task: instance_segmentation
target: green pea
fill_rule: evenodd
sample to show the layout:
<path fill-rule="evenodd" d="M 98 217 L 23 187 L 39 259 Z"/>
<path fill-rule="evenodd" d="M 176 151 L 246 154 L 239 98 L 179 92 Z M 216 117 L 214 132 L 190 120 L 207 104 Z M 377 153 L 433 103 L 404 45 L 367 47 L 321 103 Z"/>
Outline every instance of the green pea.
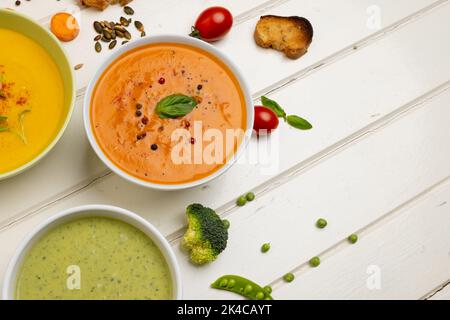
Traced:
<path fill-rule="evenodd" d="M 266 293 L 271 294 L 272 292 L 272 287 L 268 285 L 263 288 Z"/>
<path fill-rule="evenodd" d="M 225 228 L 228 229 L 230 228 L 230 224 L 229 220 L 226 220 L 226 219 L 222 221 L 224 225 Z"/>
<path fill-rule="evenodd" d="M 236 203 L 237 205 L 242 207 L 243 206 L 247 203 L 247 198 L 245 196 L 241 196 L 237 199 Z"/>
<path fill-rule="evenodd" d="M 252 201 L 255 199 L 255 194 L 252 192 L 250 192 L 246 194 L 246 199 L 251 202 Z"/>
<path fill-rule="evenodd" d="M 292 273 L 287 273 L 289 274 L 284 275 L 283 279 L 287 282 L 289 282 L 289 283 L 293 281 L 294 281 L 295 277 L 296 276 Z"/>
<path fill-rule="evenodd" d="M 244 289 L 244 293 L 247 294 L 251 293 L 253 290 L 253 289 L 252 285 L 248 284 L 247 284 Z"/>
<path fill-rule="evenodd" d="M 319 257 L 315 257 L 311 258 L 309 262 L 312 267 L 317 267 L 319 266 L 321 262 Z"/>
<path fill-rule="evenodd" d="M 318 228 L 322 229 L 326 227 L 328 223 L 327 222 L 325 219 L 321 218 L 317 220 L 316 225 Z"/>
<path fill-rule="evenodd" d="M 353 244 L 355 244 L 358 240 L 358 235 L 354 234 L 353 234 L 348 237 L 348 241 Z"/>
<path fill-rule="evenodd" d="M 268 289 L 265 289 L 248 279 L 235 275 L 224 275 L 211 284 L 211 287 L 216 289 L 223 290 L 235 293 L 252 300 L 273 300 L 270 294 Z"/>
<path fill-rule="evenodd" d="M 263 253 L 267 253 L 270 249 L 271 247 L 270 243 L 266 243 L 262 245 L 261 250 Z"/>
<path fill-rule="evenodd" d="M 228 284 L 228 280 L 226 279 L 222 279 L 220 283 L 221 288 L 222 287 L 226 287 Z"/>
<path fill-rule="evenodd" d="M 258 292 L 256 295 L 256 299 L 259 300 L 263 300 L 265 296 L 266 295 L 262 292 Z"/>

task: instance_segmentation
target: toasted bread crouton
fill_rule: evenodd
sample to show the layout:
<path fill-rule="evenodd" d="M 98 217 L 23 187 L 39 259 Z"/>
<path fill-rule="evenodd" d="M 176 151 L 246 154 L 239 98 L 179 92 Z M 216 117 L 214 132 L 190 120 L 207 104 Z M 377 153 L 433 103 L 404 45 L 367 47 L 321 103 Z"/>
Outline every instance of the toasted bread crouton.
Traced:
<path fill-rule="evenodd" d="M 81 0 L 82 5 L 84 5 L 90 7 L 94 7 L 98 9 L 103 10 L 109 6 L 110 4 L 114 4 L 119 3 L 123 6 L 131 2 L 133 0 Z"/>
<path fill-rule="evenodd" d="M 257 24 L 254 35 L 255 40 L 258 45 L 264 48 L 272 48 L 279 51 L 284 52 L 286 56 L 292 59 L 297 59 L 306 53 L 312 41 L 313 35 L 313 28 L 310 22 L 306 18 L 294 16 L 290 17 L 285 17 L 269 15 L 267 16 L 262 16 Z"/>

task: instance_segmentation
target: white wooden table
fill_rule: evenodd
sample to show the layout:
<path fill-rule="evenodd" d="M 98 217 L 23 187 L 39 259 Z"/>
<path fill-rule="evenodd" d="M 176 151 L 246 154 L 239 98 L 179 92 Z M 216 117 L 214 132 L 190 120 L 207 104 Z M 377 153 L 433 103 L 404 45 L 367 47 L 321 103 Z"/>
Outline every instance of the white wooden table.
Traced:
<path fill-rule="evenodd" d="M 224 5 L 235 15 L 235 25 L 231 34 L 216 45 L 233 59 L 247 78 L 256 104 L 261 95 L 267 94 L 291 111 L 309 119 L 316 127 L 310 132 L 301 132 L 283 125 L 279 131 L 281 137 L 279 170 L 269 175 L 262 173 L 260 165 L 237 165 L 219 179 L 203 187 L 180 192 L 166 193 L 143 189 L 130 184 L 112 173 L 99 161 L 89 146 L 82 126 L 81 115 L 84 89 L 97 67 L 111 52 L 105 49 L 100 55 L 93 52 L 93 20 L 116 20 L 123 14 L 119 5 L 102 12 L 80 8 L 75 0 L 31 0 L 16 7 L 13 0 L 0 0 L 0 7 L 9 7 L 29 15 L 47 27 L 51 14 L 64 10 L 76 12 L 81 24 L 81 35 L 74 41 L 65 45 L 73 65 L 84 63 L 83 68 L 77 71 L 77 98 L 74 116 L 64 137 L 51 154 L 36 167 L 22 175 L 0 183 L 0 277 L 20 240 L 39 223 L 60 210 L 74 206 L 96 203 L 117 205 L 139 213 L 160 229 L 173 245 L 181 265 L 185 288 L 184 297 L 195 299 L 227 299 L 235 296 L 210 289 L 209 284 L 222 274 L 240 274 L 262 284 L 273 284 L 276 299 L 360 299 L 419 298 L 450 299 L 450 90 L 450 1 L 446 0 L 167 0 L 135 0 L 132 4 L 136 12 L 135 17 L 144 22 L 148 36 L 164 33 L 186 34 L 199 12 L 210 5 Z M 198 202 L 214 208 L 231 222 L 229 247 L 214 264 L 200 268 L 193 267 L 177 246 L 185 224 L 184 208 L 192 202 Z M 258 48 L 252 39 L 255 23 L 262 14 L 297 15 L 308 17 L 315 28 L 315 37 L 309 53 L 299 60 L 290 61 L 277 52 Z M 242 208 L 234 205 L 237 196 L 251 190 L 256 193 L 258 199 Z M 325 217 L 330 224 L 324 231 L 313 226 L 318 217 Z M 308 266 L 308 259 L 317 255 L 323 259 L 320 267 L 313 269 Z M 286 272 L 295 272 L 296 280 L 288 285 L 280 279 Z M 346 240 L 348 234 L 359 233 L 360 241 L 352 246 Z M 270 241 L 273 247 L 267 255 L 260 254 L 260 245 Z"/>

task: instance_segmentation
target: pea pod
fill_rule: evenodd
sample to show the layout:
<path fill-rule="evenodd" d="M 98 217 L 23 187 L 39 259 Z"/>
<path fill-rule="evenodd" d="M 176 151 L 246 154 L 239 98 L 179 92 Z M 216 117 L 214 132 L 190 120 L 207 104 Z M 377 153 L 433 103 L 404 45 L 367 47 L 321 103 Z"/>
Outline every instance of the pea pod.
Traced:
<path fill-rule="evenodd" d="M 216 289 L 223 290 L 235 293 L 240 295 L 251 300 L 273 300 L 270 294 L 259 285 L 249 280 L 239 276 L 233 275 L 225 275 L 216 280 L 211 286 L 211 287 Z"/>

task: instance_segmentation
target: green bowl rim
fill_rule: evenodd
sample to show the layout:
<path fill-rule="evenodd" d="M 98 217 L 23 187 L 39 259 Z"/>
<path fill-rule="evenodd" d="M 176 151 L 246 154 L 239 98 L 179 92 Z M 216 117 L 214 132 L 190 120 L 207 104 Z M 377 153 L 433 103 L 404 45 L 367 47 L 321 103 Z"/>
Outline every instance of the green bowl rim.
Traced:
<path fill-rule="evenodd" d="M 22 173 L 32 167 L 45 157 L 55 146 L 59 141 L 67 128 L 73 114 L 76 96 L 75 77 L 66 51 L 60 43 L 58 39 L 48 30 L 31 18 L 23 14 L 17 12 L 11 9 L 0 9 L 0 15 L 9 15 L 17 17 L 17 18 L 27 20 L 33 24 L 37 27 L 43 30 L 53 41 L 59 48 L 62 52 L 68 66 L 69 74 L 70 79 L 72 83 L 71 97 L 70 102 L 65 120 L 57 134 L 48 146 L 43 150 L 35 157 L 27 163 L 18 168 L 8 172 L 0 174 L 0 181 L 7 179 Z M 11 30 L 15 30 L 12 27 Z"/>

